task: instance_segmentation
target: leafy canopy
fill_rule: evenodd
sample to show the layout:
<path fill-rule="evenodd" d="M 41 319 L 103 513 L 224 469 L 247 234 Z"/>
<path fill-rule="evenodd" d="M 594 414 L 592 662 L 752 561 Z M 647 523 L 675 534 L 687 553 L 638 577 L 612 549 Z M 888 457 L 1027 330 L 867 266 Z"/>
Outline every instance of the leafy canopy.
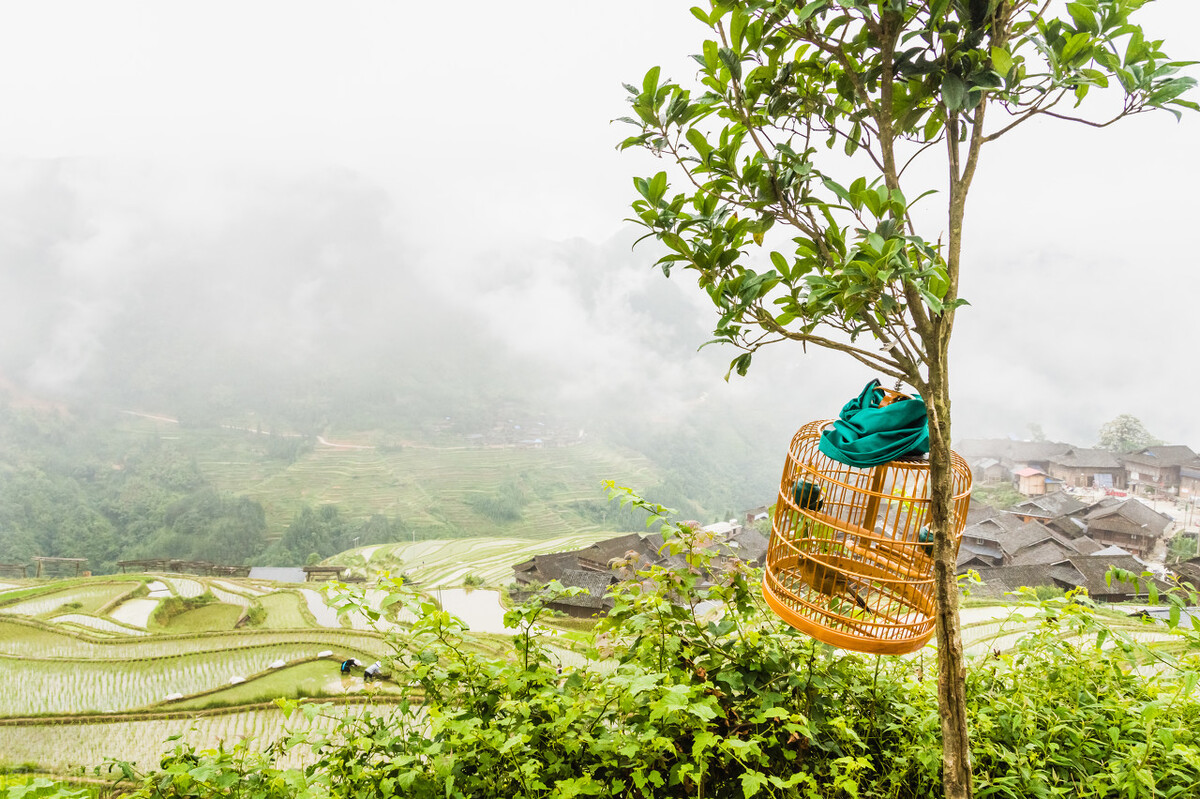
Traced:
<path fill-rule="evenodd" d="M 745 375 L 755 349 L 788 338 L 840 350 L 884 374 L 919 381 L 930 354 L 943 347 L 958 305 L 958 250 L 965 199 L 982 146 L 1035 117 L 1048 116 L 1102 126 L 1148 109 L 1199 109 L 1181 96 L 1196 82 L 1177 73 L 1190 62 L 1172 61 L 1128 19 L 1146 0 L 1077 0 L 1056 19 L 1049 3 L 1020 0 L 826 0 L 795 2 L 722 0 L 691 12 L 713 32 L 695 56 L 701 89 L 664 79 L 658 67 L 648 70 L 640 86 L 626 84 L 634 117 L 621 118 L 639 129 L 620 148 L 642 147 L 672 162 L 684 179 L 672 187 L 666 170 L 636 180 L 635 219 L 670 250 L 657 261 L 667 276 L 676 265 L 693 270 L 720 314 L 714 338 L 746 350 L 730 366 Z M 905 191 L 906 170 L 923 152 L 943 150 L 947 165 L 948 241 L 930 240 L 915 229 L 913 208 L 927 193 Z M 1078 108 L 1096 89 L 1112 89 L 1121 97 L 1106 116 L 1088 117 Z M 1003 114 L 993 125 L 984 119 L 989 107 Z M 764 249 L 766 257 L 751 256 L 751 244 Z"/>
<path fill-rule="evenodd" d="M 1139 419 L 1129 414 L 1121 414 L 1101 427 L 1099 434 L 1099 447 L 1115 453 L 1127 454 L 1165 443 L 1151 434 Z"/>

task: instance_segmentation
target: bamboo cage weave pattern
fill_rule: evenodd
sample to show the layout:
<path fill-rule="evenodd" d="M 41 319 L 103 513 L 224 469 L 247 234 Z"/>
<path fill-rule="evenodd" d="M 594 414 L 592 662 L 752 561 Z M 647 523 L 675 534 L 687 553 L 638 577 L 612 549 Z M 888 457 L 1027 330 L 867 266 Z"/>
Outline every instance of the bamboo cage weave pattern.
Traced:
<path fill-rule="evenodd" d="M 828 458 L 818 450 L 822 432 L 831 422 L 819 421 L 802 426 L 793 439 L 782 476 L 767 555 L 763 591 L 767 604 L 787 623 L 821 641 L 842 648 L 874 654 L 901 654 L 915 651 L 929 641 L 934 631 L 932 536 L 925 524 L 929 505 L 930 472 L 927 458 L 904 458 L 868 468 L 853 467 Z M 952 531 L 956 552 L 964 528 L 970 499 L 971 473 L 963 457 L 952 452 Z"/>

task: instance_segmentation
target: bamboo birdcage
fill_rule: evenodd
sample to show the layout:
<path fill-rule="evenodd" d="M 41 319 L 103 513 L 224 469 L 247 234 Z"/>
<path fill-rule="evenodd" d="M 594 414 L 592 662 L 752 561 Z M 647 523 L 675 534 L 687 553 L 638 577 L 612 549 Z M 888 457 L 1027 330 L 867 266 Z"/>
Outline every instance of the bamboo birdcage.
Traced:
<path fill-rule="evenodd" d="M 802 426 L 793 439 L 782 476 L 767 556 L 763 592 L 768 605 L 787 623 L 821 641 L 842 648 L 874 654 L 901 654 L 915 651 L 929 641 L 934 631 L 932 536 L 927 527 L 930 475 L 927 458 L 905 458 L 862 469 L 835 461 L 818 451 L 822 432 L 831 422 L 819 421 Z M 950 453 L 953 487 L 951 513 L 953 541 L 956 553 L 965 523 L 970 498 L 971 474 L 967 463 L 956 453 Z"/>

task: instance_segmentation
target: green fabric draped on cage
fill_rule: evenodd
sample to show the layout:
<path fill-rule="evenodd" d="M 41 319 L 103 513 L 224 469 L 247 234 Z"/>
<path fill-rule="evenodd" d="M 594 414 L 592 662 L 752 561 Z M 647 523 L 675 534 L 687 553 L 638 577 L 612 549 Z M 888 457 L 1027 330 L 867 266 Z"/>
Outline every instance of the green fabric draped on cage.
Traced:
<path fill-rule="evenodd" d="M 841 463 L 862 468 L 879 465 L 906 456 L 921 455 L 929 452 L 929 436 L 926 407 L 922 399 L 887 392 L 876 379 L 868 383 L 859 395 L 845 404 L 832 426 L 821 435 L 820 450 L 826 456 Z"/>

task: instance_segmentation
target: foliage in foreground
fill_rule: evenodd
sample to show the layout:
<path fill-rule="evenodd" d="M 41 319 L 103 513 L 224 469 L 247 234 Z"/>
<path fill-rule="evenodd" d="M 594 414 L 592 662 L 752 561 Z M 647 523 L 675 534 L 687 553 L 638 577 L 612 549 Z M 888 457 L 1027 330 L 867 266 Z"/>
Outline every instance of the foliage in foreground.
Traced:
<path fill-rule="evenodd" d="M 761 605 L 755 572 L 740 565 L 714 574 L 703 534 L 666 523 L 667 545 L 689 565 L 676 571 L 648 568 L 615 589 L 616 606 L 593 643 L 597 666 L 559 671 L 535 623 L 549 602 L 569 589 L 554 587 L 509 613 L 508 624 L 520 630 L 508 659 L 490 659 L 469 649 L 463 624 L 396 581 L 391 596 L 421 620 L 395 638 L 391 671 L 406 688 L 408 702 L 393 712 L 343 718 L 332 733 L 297 734 L 259 755 L 245 747 L 200 751 L 178 742 L 155 773 L 141 774 L 121 763 L 137 797 L 373 797 L 526 797 L 619 796 L 924 797 L 939 792 L 941 760 L 935 676 L 925 673 L 926 657 L 894 658 L 841 653 L 777 623 Z M 1108 628 L 1085 595 L 1038 601 L 1029 593 L 1041 624 L 1013 649 L 972 662 L 967 675 L 978 796 L 1168 797 L 1189 795 L 1200 781 L 1200 700 L 1196 692 L 1200 631 L 1175 626 L 1180 641 L 1171 654 Z M 314 756 L 306 769 L 280 769 L 277 757 L 311 745 Z M 286 711 L 307 715 L 334 713 L 330 705 L 284 703 Z M 659 514 L 666 509 L 630 499 Z"/>

